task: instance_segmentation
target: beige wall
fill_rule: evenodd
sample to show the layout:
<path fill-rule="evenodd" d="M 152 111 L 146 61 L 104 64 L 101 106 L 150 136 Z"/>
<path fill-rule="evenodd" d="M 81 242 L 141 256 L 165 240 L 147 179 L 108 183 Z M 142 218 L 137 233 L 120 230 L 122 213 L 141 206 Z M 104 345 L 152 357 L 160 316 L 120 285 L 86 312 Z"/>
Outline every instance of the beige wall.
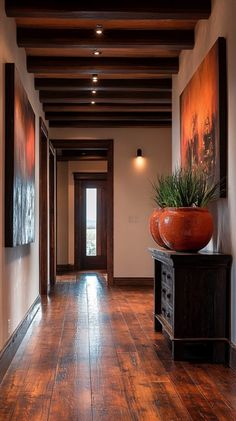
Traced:
<path fill-rule="evenodd" d="M 41 107 L 38 98 L 38 94 L 34 90 L 34 77 L 26 72 L 26 58 L 24 50 L 17 47 L 16 42 L 16 31 L 15 24 L 13 19 L 6 18 L 4 8 L 4 1 L 0 0 L 0 140 L 0 216 L 0 318 L 0 350 L 21 321 L 29 308 L 37 297 L 39 292 L 39 267 L 38 244 L 38 208 L 38 180 L 39 182 L 38 149 L 39 115 L 43 115 Z M 5 111 L 5 69 L 4 64 L 7 62 L 14 62 L 20 74 L 21 80 L 24 86 L 36 116 L 36 220 L 36 236 L 35 243 L 27 246 L 17 247 L 11 249 L 4 247 L 4 176 L 5 172 L 4 161 L 5 148 L 4 150 L 5 129 L 4 125 Z"/>
<path fill-rule="evenodd" d="M 55 138 L 73 138 L 114 139 L 114 275 L 117 277 L 148 277 L 153 275 L 153 263 L 147 249 L 154 244 L 149 234 L 148 225 L 149 216 L 153 208 L 151 186 L 150 181 L 154 179 L 157 173 L 166 173 L 171 171 L 171 129 L 139 128 L 90 129 L 88 129 L 50 129 L 50 137 Z M 143 167 L 137 167 L 135 158 L 136 150 L 141 147 L 143 149 L 143 153 L 145 157 Z M 69 216 L 70 224 L 73 223 L 73 215 Z M 70 262 L 72 262 L 72 256 L 73 250 L 70 250 Z M 71 246 L 73 249 L 73 241 L 71 241 Z M 70 206 L 71 212 L 74 206 Z"/>
<path fill-rule="evenodd" d="M 179 161 L 180 153 L 180 128 L 179 97 L 182 91 L 209 50 L 219 36 L 226 37 L 227 43 L 227 70 L 228 92 L 228 199 L 220 199 L 213 207 L 215 226 L 214 237 L 208 248 L 232 254 L 234 259 L 232 274 L 232 339 L 236 344 L 236 234 L 236 197 L 235 193 L 236 177 L 236 143 L 235 139 L 236 129 L 236 29 L 235 21 L 236 11 L 236 0 L 212 0 L 212 15 L 208 21 L 202 21 L 198 23 L 195 36 L 196 41 L 194 50 L 181 53 L 179 74 L 173 77 L 173 128 L 172 133 L 173 137 L 172 150 L 174 168 Z"/>

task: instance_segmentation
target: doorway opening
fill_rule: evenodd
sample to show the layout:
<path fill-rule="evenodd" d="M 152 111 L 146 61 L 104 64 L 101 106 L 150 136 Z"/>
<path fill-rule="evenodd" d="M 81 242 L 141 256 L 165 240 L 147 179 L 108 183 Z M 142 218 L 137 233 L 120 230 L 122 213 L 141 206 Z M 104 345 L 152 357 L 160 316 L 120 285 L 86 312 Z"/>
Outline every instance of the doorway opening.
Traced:
<path fill-rule="evenodd" d="M 113 140 L 82 140 L 70 139 L 62 140 L 55 139 L 51 141 L 56 152 L 57 170 L 57 224 L 56 228 L 57 236 L 57 275 L 81 271 L 100 271 L 107 274 L 107 281 L 110 286 L 113 282 Z"/>

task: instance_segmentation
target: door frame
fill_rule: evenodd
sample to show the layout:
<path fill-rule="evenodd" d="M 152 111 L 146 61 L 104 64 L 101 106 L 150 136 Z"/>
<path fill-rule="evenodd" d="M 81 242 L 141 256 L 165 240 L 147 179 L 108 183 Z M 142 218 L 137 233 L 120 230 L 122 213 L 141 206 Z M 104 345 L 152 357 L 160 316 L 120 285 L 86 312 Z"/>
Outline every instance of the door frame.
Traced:
<path fill-rule="evenodd" d="M 44 122 L 40 116 L 39 123 L 39 287 L 41 295 L 47 295 L 49 292 L 48 267 L 48 131 Z"/>
<path fill-rule="evenodd" d="M 82 244 L 82 227 L 83 222 L 82 220 L 83 214 L 82 210 L 80 213 L 80 206 L 82 202 L 82 185 L 81 181 L 99 181 L 97 180 L 107 181 L 107 172 L 96 173 L 90 172 L 76 172 L 73 173 L 74 177 L 74 264 L 75 270 L 80 270 L 81 266 Z M 108 230 L 108 223 L 107 224 L 107 245 L 108 243 L 108 237 L 112 234 Z M 109 203 L 109 199 L 107 195 L 107 206 Z M 105 254 L 108 255 L 108 246 Z M 108 205 L 107 208 L 108 211 Z M 107 223 L 108 219 L 107 217 Z M 108 261 L 107 264 L 108 267 Z"/>
<path fill-rule="evenodd" d="M 113 217 L 114 209 L 113 186 L 113 172 L 114 174 L 113 165 L 113 139 L 80 139 L 52 139 L 50 140 L 52 144 L 55 149 L 97 149 L 101 148 L 107 150 L 107 155 L 106 159 L 107 163 L 107 195 L 108 199 L 107 220 L 107 229 L 109 233 L 107 240 L 107 274 L 108 286 L 113 284 L 114 269 L 113 268 L 113 257 L 114 253 L 113 246 Z"/>
<path fill-rule="evenodd" d="M 56 282 L 56 223 L 56 157 L 55 150 L 50 141 L 49 144 L 49 273 L 50 287 L 54 286 Z"/>
<path fill-rule="evenodd" d="M 49 140 L 47 128 L 42 118 L 40 116 L 39 123 L 39 289 L 41 295 L 48 295 L 56 280 L 55 259 L 56 255 L 55 228 L 55 167 L 55 151 Z"/>

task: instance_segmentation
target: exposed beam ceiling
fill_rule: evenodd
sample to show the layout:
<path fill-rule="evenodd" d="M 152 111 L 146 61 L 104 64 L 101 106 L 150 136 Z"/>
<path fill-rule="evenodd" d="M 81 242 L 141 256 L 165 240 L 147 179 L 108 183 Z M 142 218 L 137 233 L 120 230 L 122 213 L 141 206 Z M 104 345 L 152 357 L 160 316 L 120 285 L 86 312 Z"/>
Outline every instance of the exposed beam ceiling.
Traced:
<path fill-rule="evenodd" d="M 117 2 L 105 1 L 79 1 L 25 0 L 5 0 L 7 16 L 16 17 L 18 46 L 26 49 L 28 71 L 35 74 L 35 85 L 48 120 L 51 127 L 82 127 L 149 126 L 166 127 L 171 125 L 171 103 L 172 75 L 178 73 L 180 52 L 184 49 L 191 49 L 194 45 L 194 29 L 198 19 L 207 19 L 211 11 L 211 0 L 153 0 L 135 4 L 129 0 Z M 103 34 L 98 36 L 95 32 L 96 25 L 102 26 Z M 92 77 L 95 73 L 98 77 L 98 83 L 92 83 Z M 94 54 L 95 50 L 100 53 L 97 58 Z"/>

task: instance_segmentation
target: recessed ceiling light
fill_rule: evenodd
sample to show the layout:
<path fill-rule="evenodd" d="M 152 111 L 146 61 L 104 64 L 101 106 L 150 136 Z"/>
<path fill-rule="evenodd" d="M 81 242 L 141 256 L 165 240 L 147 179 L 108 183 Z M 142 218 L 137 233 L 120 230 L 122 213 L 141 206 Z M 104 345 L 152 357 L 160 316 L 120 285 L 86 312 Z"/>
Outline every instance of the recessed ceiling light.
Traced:
<path fill-rule="evenodd" d="M 98 56 L 102 54 L 102 52 L 100 50 L 96 49 L 94 50 L 93 50 L 92 54 L 96 56 Z"/>
<path fill-rule="evenodd" d="M 96 90 L 92 90 L 92 94 L 96 94 L 97 91 Z"/>
<path fill-rule="evenodd" d="M 93 74 L 92 77 L 92 81 L 95 83 L 99 82 L 98 81 L 98 76 L 95 74 Z"/>
<path fill-rule="evenodd" d="M 91 101 L 91 105 L 95 105 L 96 104 L 95 101 Z"/>
<path fill-rule="evenodd" d="M 103 29 L 102 25 L 98 25 L 100 24 L 96 25 L 96 27 L 95 31 L 97 35 L 102 35 L 103 33 Z"/>

